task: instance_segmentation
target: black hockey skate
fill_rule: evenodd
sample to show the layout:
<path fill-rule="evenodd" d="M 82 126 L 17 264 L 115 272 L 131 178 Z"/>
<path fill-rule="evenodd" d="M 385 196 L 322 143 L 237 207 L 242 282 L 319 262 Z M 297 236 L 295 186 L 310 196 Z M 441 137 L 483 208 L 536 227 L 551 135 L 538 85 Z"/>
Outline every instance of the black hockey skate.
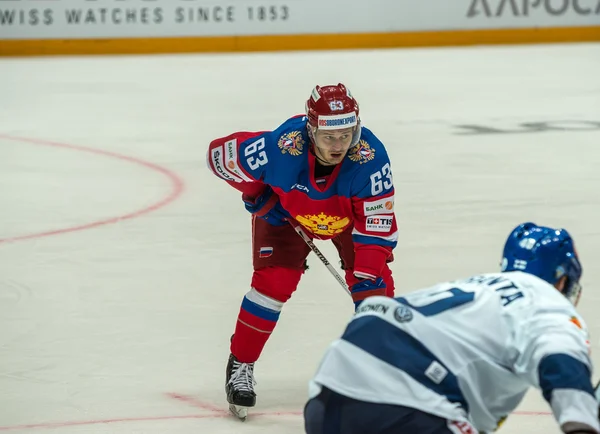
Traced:
<path fill-rule="evenodd" d="M 254 407 L 256 402 L 256 396 L 254 389 L 255 382 L 253 373 L 254 363 L 240 363 L 232 353 L 228 361 L 226 372 L 226 383 L 225 388 L 230 412 L 243 421 L 246 419 L 249 407 Z"/>

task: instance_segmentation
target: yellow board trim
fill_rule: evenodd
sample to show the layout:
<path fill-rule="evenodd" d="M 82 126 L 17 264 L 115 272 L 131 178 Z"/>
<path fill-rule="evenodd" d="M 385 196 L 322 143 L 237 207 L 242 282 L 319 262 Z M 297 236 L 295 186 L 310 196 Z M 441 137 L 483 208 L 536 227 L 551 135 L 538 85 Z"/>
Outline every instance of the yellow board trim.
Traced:
<path fill-rule="evenodd" d="M 0 40 L 0 56 L 78 55 L 127 54 L 194 53 L 314 50 L 422 47 L 477 45 L 591 42 L 600 41 L 600 26 L 585 27 L 533 28 L 405 32 L 389 33 L 333 34 L 279 35 L 244 36 L 131 38 L 97 39 L 53 39 L 31 40 Z"/>

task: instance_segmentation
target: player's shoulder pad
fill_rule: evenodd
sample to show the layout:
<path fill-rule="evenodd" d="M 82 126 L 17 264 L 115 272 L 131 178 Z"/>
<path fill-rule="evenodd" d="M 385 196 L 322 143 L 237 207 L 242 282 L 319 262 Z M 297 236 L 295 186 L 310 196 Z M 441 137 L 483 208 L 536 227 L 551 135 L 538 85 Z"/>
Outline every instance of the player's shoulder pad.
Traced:
<path fill-rule="evenodd" d="M 358 144 L 348 150 L 347 159 L 362 169 L 364 167 L 367 171 L 384 165 L 390 161 L 385 147 L 372 131 L 363 126 L 361 132 L 361 137 Z"/>

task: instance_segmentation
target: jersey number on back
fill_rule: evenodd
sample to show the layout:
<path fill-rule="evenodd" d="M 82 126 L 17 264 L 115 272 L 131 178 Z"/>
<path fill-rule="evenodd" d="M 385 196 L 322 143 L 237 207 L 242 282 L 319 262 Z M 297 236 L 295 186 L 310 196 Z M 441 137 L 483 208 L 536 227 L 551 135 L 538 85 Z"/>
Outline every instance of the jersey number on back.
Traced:
<path fill-rule="evenodd" d="M 263 150 L 265 147 L 265 141 L 264 137 L 263 137 L 247 146 L 244 152 L 244 156 L 247 157 L 247 163 L 251 170 L 256 170 L 260 166 L 264 165 L 268 162 L 267 153 Z M 259 151 L 260 151 L 257 156 L 252 155 Z"/>
<path fill-rule="evenodd" d="M 410 303 L 406 298 L 402 297 L 397 298 L 398 301 L 412 308 L 425 316 L 431 316 L 439 314 L 443 312 L 463 305 L 473 301 L 475 296 L 474 292 L 466 292 L 459 288 L 451 288 L 446 290 L 428 294 L 422 296 Z"/>

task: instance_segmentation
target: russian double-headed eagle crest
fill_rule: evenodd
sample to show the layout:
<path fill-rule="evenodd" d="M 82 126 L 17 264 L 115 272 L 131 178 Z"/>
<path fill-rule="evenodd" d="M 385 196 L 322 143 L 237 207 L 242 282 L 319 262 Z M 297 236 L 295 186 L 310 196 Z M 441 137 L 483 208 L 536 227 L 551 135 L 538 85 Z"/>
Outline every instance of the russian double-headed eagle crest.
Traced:
<path fill-rule="evenodd" d="M 374 159 L 375 155 L 375 150 L 371 148 L 367 142 L 361 139 L 358 144 L 353 147 L 349 150 L 349 157 L 351 161 L 361 164 L 365 163 Z"/>
<path fill-rule="evenodd" d="M 344 218 L 337 216 L 328 216 L 321 212 L 319 215 L 312 215 L 296 216 L 296 220 L 313 233 L 317 235 L 322 235 L 331 236 L 343 232 L 350 222 L 349 218 L 345 217 Z"/>
<path fill-rule="evenodd" d="M 278 146 L 281 150 L 282 154 L 285 154 L 287 151 L 290 155 L 297 156 L 302 153 L 304 145 L 304 140 L 300 131 L 294 131 L 285 134 L 280 138 L 278 142 Z"/>

